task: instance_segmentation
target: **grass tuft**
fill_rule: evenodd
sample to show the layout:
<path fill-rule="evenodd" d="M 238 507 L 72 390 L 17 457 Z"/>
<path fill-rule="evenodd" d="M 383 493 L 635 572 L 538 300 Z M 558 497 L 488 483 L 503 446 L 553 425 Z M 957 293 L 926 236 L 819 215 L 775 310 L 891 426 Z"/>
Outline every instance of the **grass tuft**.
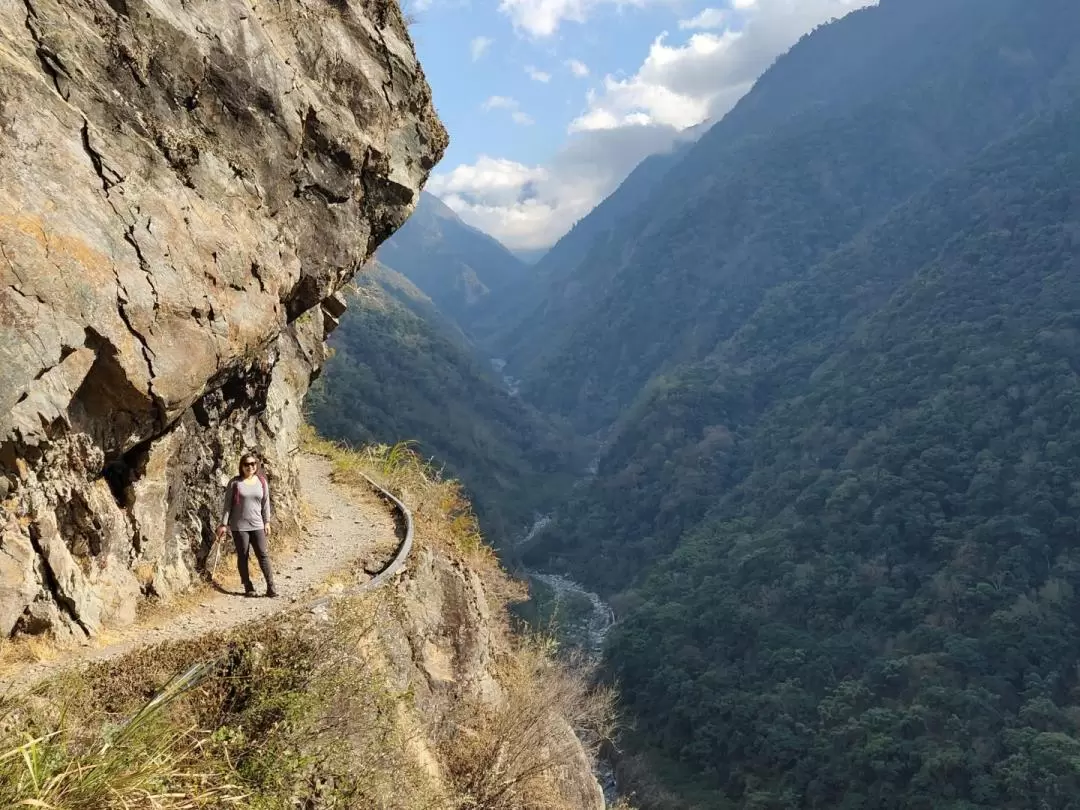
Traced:
<path fill-rule="evenodd" d="M 244 792 L 215 772 L 214 764 L 200 756 L 203 740 L 193 727 L 173 724 L 166 715 L 170 706 L 213 674 L 214 663 L 196 665 L 170 681 L 129 719 L 115 728 L 103 727 L 96 736 L 86 738 L 74 727 L 62 725 L 49 731 L 9 732 L 0 754 L 0 807 L 36 807 L 45 810 L 142 810 L 191 810 L 228 805 L 243 800 Z"/>

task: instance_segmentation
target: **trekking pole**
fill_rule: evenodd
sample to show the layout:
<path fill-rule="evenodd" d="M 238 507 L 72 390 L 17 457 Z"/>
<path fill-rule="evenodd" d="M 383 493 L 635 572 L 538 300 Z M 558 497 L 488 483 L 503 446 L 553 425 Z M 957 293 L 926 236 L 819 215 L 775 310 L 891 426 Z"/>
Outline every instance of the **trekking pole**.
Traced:
<path fill-rule="evenodd" d="M 216 555 L 214 564 L 211 573 L 211 582 L 215 582 L 216 572 L 220 559 L 222 553 L 221 549 L 223 544 L 222 539 L 215 534 L 215 539 Z"/>

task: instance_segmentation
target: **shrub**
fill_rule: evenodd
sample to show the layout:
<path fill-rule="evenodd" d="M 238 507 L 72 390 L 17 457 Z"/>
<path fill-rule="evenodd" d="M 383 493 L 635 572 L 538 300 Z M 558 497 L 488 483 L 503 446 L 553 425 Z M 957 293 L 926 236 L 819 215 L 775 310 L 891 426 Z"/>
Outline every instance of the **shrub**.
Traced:
<path fill-rule="evenodd" d="M 568 774 L 581 774 L 602 742 L 611 738 L 614 721 L 614 692 L 590 685 L 589 670 L 580 662 L 556 658 L 552 642 L 536 635 L 522 640 L 503 664 L 500 680 L 503 690 L 502 700 L 492 703 L 478 699 L 459 702 L 445 719 L 439 747 L 456 791 L 463 797 L 465 807 L 487 810 L 554 810 L 580 807 L 580 786 L 567 781 Z M 585 761 L 576 735 L 586 742 Z"/>

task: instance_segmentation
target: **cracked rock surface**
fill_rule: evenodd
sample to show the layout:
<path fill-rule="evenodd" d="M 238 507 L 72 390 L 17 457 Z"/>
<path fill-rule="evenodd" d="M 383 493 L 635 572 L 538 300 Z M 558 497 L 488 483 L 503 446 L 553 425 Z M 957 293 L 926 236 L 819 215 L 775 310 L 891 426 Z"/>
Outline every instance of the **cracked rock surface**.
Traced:
<path fill-rule="evenodd" d="M 215 524 L 221 489 L 245 447 L 265 456 L 281 532 L 295 516 L 296 472 L 289 455 L 296 447 L 303 395 L 325 357 L 323 339 L 336 320 L 322 307 L 412 211 L 419 189 L 447 144 L 396 2 L 329 0 L 0 0 L 0 502 L 0 634 L 53 632 L 81 637 L 132 620 L 140 598 L 150 593 L 166 598 L 192 581 Z"/>

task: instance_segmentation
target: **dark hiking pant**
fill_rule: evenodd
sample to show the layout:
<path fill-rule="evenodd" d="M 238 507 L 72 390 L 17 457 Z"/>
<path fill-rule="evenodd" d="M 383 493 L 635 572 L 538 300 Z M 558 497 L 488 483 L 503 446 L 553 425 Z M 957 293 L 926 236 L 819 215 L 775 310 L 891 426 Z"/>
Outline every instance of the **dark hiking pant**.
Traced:
<path fill-rule="evenodd" d="M 237 558 L 238 571 L 245 591 L 253 591 L 254 587 L 251 581 L 249 571 L 249 553 L 253 549 L 268 590 L 274 590 L 273 577 L 268 552 L 268 547 L 264 531 L 260 530 L 243 531 L 232 530 Z"/>

